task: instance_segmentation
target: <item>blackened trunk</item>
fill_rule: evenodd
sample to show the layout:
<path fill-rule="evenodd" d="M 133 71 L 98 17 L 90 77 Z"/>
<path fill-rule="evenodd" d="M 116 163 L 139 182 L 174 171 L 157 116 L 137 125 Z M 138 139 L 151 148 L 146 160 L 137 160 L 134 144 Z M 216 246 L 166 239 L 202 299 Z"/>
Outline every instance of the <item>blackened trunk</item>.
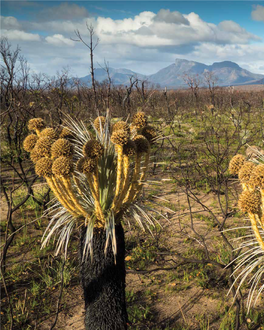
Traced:
<path fill-rule="evenodd" d="M 123 330 L 127 329 L 127 315 L 125 297 L 125 246 L 124 233 L 122 225 L 117 225 L 115 229 L 116 235 L 117 252 L 116 259 L 116 264 L 112 250 L 111 241 L 108 247 L 106 255 L 104 252 L 106 239 L 106 234 L 104 230 L 95 229 L 93 239 L 93 259 L 91 260 L 90 256 L 81 262 L 81 277 L 84 294 L 86 314 L 85 317 L 85 325 L 87 330 Z M 81 234 L 80 255 L 82 259 L 86 228 L 83 228 Z"/>

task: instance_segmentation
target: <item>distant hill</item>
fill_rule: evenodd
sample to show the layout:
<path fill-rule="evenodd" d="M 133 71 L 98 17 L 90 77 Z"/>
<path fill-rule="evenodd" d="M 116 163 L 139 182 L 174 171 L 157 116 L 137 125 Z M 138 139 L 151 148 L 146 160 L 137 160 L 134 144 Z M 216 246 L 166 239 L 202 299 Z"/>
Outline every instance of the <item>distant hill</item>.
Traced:
<path fill-rule="evenodd" d="M 166 86 L 172 88 L 186 87 L 186 83 L 184 81 L 183 76 L 186 75 L 192 76 L 197 74 L 201 75 L 206 72 L 212 72 L 217 81 L 217 86 L 241 85 L 260 84 L 264 84 L 264 75 L 252 73 L 247 70 L 242 68 L 236 63 L 229 61 L 218 62 L 208 65 L 194 61 L 190 61 L 183 59 L 176 59 L 176 62 L 160 70 L 156 73 L 151 75 L 143 75 L 127 69 L 116 69 L 110 68 L 110 75 L 112 80 L 115 85 L 127 85 L 131 76 L 134 76 L 141 80 L 146 79 L 153 84 L 158 84 L 162 87 Z M 95 70 L 95 79 L 100 83 L 107 79 L 107 75 L 104 69 L 99 68 Z M 85 84 L 90 85 L 91 83 L 91 76 L 89 75 L 79 79 Z"/>
<path fill-rule="evenodd" d="M 127 69 L 119 69 L 109 68 L 109 73 L 113 84 L 118 85 L 126 85 L 130 83 L 130 77 L 132 76 L 136 77 L 141 80 L 146 78 L 147 77 L 143 75 L 132 71 Z M 95 80 L 96 80 L 101 83 L 105 80 L 107 80 L 108 79 L 107 74 L 105 70 L 101 68 L 97 68 L 94 70 L 95 76 Z M 80 78 L 80 81 L 85 84 L 90 85 L 91 85 L 91 75 L 87 75 L 87 76 Z"/>

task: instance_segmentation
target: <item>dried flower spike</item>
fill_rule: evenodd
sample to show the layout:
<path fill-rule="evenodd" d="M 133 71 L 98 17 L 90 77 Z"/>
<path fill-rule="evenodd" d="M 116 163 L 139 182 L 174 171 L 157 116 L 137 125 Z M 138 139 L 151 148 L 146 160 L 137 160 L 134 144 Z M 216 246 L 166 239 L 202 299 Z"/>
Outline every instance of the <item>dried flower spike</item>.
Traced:
<path fill-rule="evenodd" d="M 123 153 L 124 155 L 129 157 L 135 155 L 137 151 L 137 147 L 135 142 L 131 140 L 127 140 L 129 141 L 123 146 Z"/>
<path fill-rule="evenodd" d="M 51 177 L 52 175 L 52 161 L 50 158 L 44 157 L 43 157 L 36 162 L 35 171 L 38 176 L 45 177 Z"/>
<path fill-rule="evenodd" d="M 30 120 L 29 119 L 28 125 L 28 129 L 31 130 L 35 130 L 37 132 L 44 128 L 45 126 L 44 120 L 41 118 L 34 118 Z"/>
<path fill-rule="evenodd" d="M 115 131 L 114 131 L 111 137 L 111 140 L 114 144 L 122 146 L 128 143 L 129 139 L 129 135 L 128 132 L 122 129 L 119 130 Z"/>
<path fill-rule="evenodd" d="M 143 128 L 146 126 L 147 126 L 147 117 L 144 112 L 137 112 L 133 117 L 132 122 L 134 126 L 138 129 Z"/>
<path fill-rule="evenodd" d="M 248 213 L 258 214 L 260 210 L 261 198 L 260 193 L 257 191 L 243 191 L 240 196 L 239 198 L 238 205 L 241 211 Z"/>
<path fill-rule="evenodd" d="M 250 179 L 252 172 L 256 166 L 254 163 L 247 161 L 246 161 L 240 169 L 238 173 L 238 176 L 241 183 L 248 183 Z"/>
<path fill-rule="evenodd" d="M 123 131 L 127 132 L 128 136 L 130 133 L 130 129 L 129 125 L 126 122 L 122 121 L 118 121 L 120 122 L 116 122 L 112 127 L 112 132 L 114 132 L 120 130 L 125 130 Z"/>
<path fill-rule="evenodd" d="M 33 134 L 30 134 L 30 135 L 26 137 L 23 143 L 24 150 L 28 152 L 31 152 L 34 148 L 36 144 L 38 139 L 37 135 Z"/>
<path fill-rule="evenodd" d="M 231 160 L 229 164 L 229 170 L 230 174 L 238 174 L 238 173 L 240 169 L 243 165 L 245 161 L 246 160 L 244 156 L 240 154 L 236 154 Z"/>
<path fill-rule="evenodd" d="M 51 150 L 51 146 L 53 142 L 49 137 L 43 137 L 39 138 L 34 148 L 38 154 L 42 157 L 50 157 Z"/>
<path fill-rule="evenodd" d="M 55 160 L 52 167 L 52 171 L 55 176 L 61 176 L 66 177 L 70 175 L 73 171 L 73 165 L 72 160 L 66 157 L 62 156 Z"/>
<path fill-rule="evenodd" d="M 254 187 L 259 187 L 262 191 L 264 188 L 264 164 L 263 164 L 256 166 L 253 171 L 250 180 L 250 184 Z"/>
<path fill-rule="evenodd" d="M 86 156 L 90 158 L 98 158 L 103 155 L 104 149 L 102 145 L 99 141 L 95 140 L 89 140 L 83 147 L 83 152 L 84 156 Z"/>
<path fill-rule="evenodd" d="M 138 135 L 136 136 L 135 136 L 133 140 L 135 143 L 137 147 L 137 152 L 141 154 L 143 153 L 147 153 L 149 150 L 150 146 L 148 140 L 142 135 Z"/>
<path fill-rule="evenodd" d="M 52 158 L 57 158 L 62 156 L 69 157 L 71 156 L 73 152 L 73 148 L 70 142 L 67 140 L 63 138 L 60 138 L 52 144 L 51 149 L 51 154 Z"/>
<path fill-rule="evenodd" d="M 34 164 L 37 164 L 35 163 L 43 157 L 43 156 L 40 155 L 38 151 L 34 148 L 30 153 L 30 158 Z"/>
<path fill-rule="evenodd" d="M 54 140 L 55 139 L 57 138 L 57 135 L 54 129 L 52 128 L 46 128 L 41 131 L 39 136 L 42 137 L 47 137 Z"/>
<path fill-rule="evenodd" d="M 96 160 L 91 158 L 85 157 L 83 157 L 79 159 L 76 165 L 77 170 L 80 172 L 85 174 L 92 173 L 95 171 L 97 164 Z"/>

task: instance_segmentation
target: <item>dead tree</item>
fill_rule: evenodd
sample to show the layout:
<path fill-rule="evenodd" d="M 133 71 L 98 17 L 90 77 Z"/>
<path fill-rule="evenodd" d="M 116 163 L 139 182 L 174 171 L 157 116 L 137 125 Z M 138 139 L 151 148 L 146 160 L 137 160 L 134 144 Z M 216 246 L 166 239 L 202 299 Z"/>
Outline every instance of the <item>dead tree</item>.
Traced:
<path fill-rule="evenodd" d="M 208 71 L 207 71 L 203 73 L 204 80 L 206 84 L 208 87 L 210 94 L 211 103 L 214 107 L 215 105 L 215 92 L 217 87 L 216 84 L 218 80 L 219 79 L 215 76 L 214 72 Z"/>
<path fill-rule="evenodd" d="M 95 49 L 99 43 L 99 39 L 98 37 L 95 43 L 94 42 L 93 38 L 95 33 L 94 30 L 94 28 L 92 24 L 88 25 L 87 21 L 86 24 L 86 26 L 89 33 L 89 43 L 88 43 L 83 39 L 81 34 L 79 30 L 75 30 L 75 35 L 77 36 L 77 40 L 72 38 L 73 41 L 81 42 L 89 49 L 90 53 L 90 71 L 92 83 L 92 87 L 94 95 L 95 105 L 96 109 L 98 107 L 97 100 L 96 86 L 94 72 L 94 66 L 93 62 L 94 52 Z"/>

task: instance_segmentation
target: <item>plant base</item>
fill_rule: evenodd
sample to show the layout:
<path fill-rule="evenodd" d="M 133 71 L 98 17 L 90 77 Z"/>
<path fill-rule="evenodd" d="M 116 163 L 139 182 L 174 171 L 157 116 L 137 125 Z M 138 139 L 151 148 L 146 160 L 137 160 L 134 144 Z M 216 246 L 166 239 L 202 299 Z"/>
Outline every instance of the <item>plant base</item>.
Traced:
<path fill-rule="evenodd" d="M 86 314 L 85 315 L 85 325 L 87 330 L 123 330 L 127 329 L 127 324 L 128 320 L 127 315 L 125 297 L 125 247 L 124 232 L 121 224 L 115 227 L 117 248 L 116 263 L 115 262 L 110 241 L 106 255 L 104 251 L 106 239 L 106 234 L 105 230 L 101 230 L 95 229 L 93 237 L 93 256 L 92 261 L 89 255 L 84 261 L 80 261 L 81 278 L 84 294 Z M 87 228 L 82 228 L 81 234 L 80 255 L 80 260 L 82 260 L 85 233 Z"/>

